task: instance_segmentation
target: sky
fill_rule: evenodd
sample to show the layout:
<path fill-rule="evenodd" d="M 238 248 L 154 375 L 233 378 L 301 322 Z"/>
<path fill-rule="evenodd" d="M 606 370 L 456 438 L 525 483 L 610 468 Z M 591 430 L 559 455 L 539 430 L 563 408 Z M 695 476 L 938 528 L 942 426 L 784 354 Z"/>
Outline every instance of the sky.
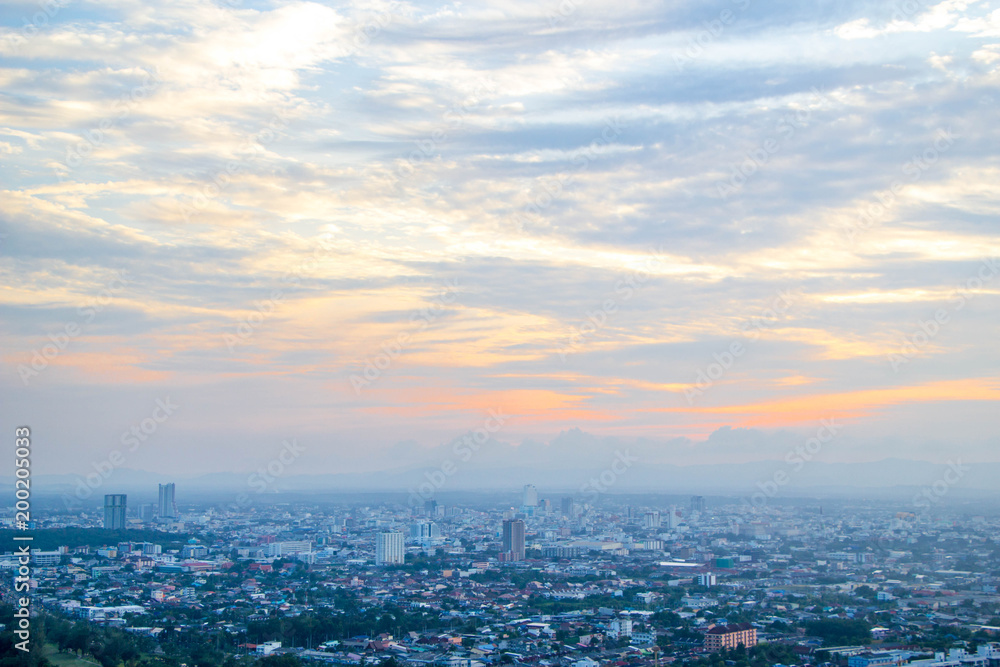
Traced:
<path fill-rule="evenodd" d="M 877 2 L 495 0 L 473 3 L 56 0 L 40 3 L 5 2 L 0 32 L 0 337 L 3 428 L 32 427 L 35 474 L 85 474 L 117 451 L 116 466 L 173 474 L 251 470 L 277 457 L 288 440 L 303 448 L 296 473 L 371 472 L 436 460 L 462 436 L 477 433 L 508 448 L 608 459 L 619 448 L 641 442 L 646 463 L 693 464 L 781 459 L 797 443 L 824 432 L 823 461 L 1000 461 L 1000 268 L 999 183 L 1000 3 L 969 0 Z"/>

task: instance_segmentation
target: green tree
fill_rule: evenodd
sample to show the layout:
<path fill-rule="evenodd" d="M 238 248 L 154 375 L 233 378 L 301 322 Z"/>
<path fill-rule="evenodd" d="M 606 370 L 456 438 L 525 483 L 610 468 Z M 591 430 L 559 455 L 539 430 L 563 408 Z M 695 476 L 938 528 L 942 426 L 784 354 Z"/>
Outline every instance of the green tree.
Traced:
<path fill-rule="evenodd" d="M 821 637 L 826 645 L 837 646 L 841 645 L 864 644 L 871 643 L 871 626 L 863 620 L 839 619 L 821 619 L 805 623 L 805 629 L 808 634 Z"/>
<path fill-rule="evenodd" d="M 281 655 L 274 655 L 265 657 L 259 660 L 255 663 L 257 667 L 302 667 L 303 663 L 297 656 L 286 654 Z"/>

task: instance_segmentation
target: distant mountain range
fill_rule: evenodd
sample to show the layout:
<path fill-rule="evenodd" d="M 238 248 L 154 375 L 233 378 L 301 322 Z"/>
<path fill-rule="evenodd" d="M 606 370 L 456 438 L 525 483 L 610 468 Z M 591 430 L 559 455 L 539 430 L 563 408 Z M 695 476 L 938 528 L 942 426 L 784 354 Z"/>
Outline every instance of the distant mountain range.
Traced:
<path fill-rule="evenodd" d="M 35 496 L 69 494 L 96 504 L 105 493 L 130 493 L 154 498 L 158 483 L 176 481 L 178 498 L 195 494 L 245 494 L 252 498 L 260 494 L 290 493 L 393 492 L 430 496 L 432 492 L 504 491 L 513 493 L 529 482 L 537 486 L 542 497 L 570 495 L 592 496 L 598 493 L 649 493 L 741 496 L 763 498 L 861 494 L 866 497 L 912 497 L 926 490 L 938 497 L 1000 496 L 1000 463 L 985 463 L 952 466 L 919 461 L 888 459 L 876 462 L 846 463 L 763 461 L 748 463 L 680 466 L 667 464 L 638 465 L 612 464 L 605 468 L 561 467 L 534 468 L 526 466 L 494 467 L 484 465 L 417 467 L 379 472 L 332 474 L 286 474 L 273 479 L 256 473 L 213 473 L 194 476 L 169 475 L 121 468 L 92 488 L 85 487 L 86 480 L 76 475 L 38 475 L 32 482 Z M 90 476 L 91 485 L 98 483 L 96 475 Z"/>

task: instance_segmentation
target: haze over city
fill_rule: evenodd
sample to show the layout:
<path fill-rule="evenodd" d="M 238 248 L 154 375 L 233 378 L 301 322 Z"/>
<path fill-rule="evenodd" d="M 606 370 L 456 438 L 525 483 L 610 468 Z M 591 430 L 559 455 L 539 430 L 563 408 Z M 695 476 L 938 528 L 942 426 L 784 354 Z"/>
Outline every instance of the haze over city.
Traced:
<path fill-rule="evenodd" d="M 996 0 L 481 0 L 8 0 L 0 13 L 0 418 L 7 440 L 0 475 L 0 667 L 1000 667 L 1000 125 L 1000 3 Z"/>

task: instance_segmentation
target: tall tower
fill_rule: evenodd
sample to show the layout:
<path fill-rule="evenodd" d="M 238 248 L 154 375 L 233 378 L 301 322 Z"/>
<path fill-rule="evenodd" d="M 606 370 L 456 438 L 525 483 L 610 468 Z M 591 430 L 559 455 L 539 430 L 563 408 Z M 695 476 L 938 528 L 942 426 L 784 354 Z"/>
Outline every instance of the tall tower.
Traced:
<path fill-rule="evenodd" d="M 563 497 L 561 500 L 561 514 L 568 517 L 572 516 L 573 512 L 573 501 L 572 497 Z"/>
<path fill-rule="evenodd" d="M 511 560 L 524 560 L 525 556 L 525 525 L 523 520 L 518 519 L 516 520 L 505 520 L 503 523 L 503 552 L 510 554 Z"/>
<path fill-rule="evenodd" d="M 538 507 L 538 493 L 536 488 L 533 484 L 524 485 L 523 494 L 523 500 L 522 505 L 525 507 Z"/>
<path fill-rule="evenodd" d="M 107 530 L 124 530 L 126 526 L 127 496 L 124 494 L 107 494 L 104 498 L 104 528 Z"/>
<path fill-rule="evenodd" d="M 403 564 L 405 559 L 404 538 L 403 533 L 398 531 L 385 531 L 377 534 L 376 539 L 376 565 L 397 564 Z"/>
<path fill-rule="evenodd" d="M 161 518 L 177 518 L 177 512 L 175 498 L 175 483 L 159 484 L 158 509 L 158 516 Z"/>
<path fill-rule="evenodd" d="M 668 519 L 667 524 L 668 529 L 672 530 L 676 529 L 680 522 L 680 519 L 677 515 L 677 511 L 675 507 L 671 506 L 668 512 L 667 519 Z"/>

